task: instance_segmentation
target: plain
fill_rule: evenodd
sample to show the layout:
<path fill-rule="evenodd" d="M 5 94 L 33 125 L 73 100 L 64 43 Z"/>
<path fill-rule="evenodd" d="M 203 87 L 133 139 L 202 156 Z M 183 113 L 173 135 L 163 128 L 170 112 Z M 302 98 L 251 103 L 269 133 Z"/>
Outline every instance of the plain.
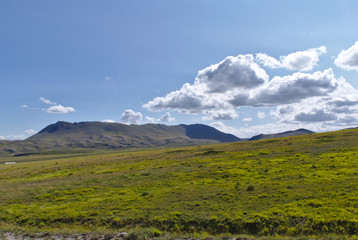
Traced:
<path fill-rule="evenodd" d="M 342 131 L 256 141 L 221 144 L 217 145 L 125 151 L 120 152 L 112 151 L 59 154 L 41 154 L 0 159 L 0 229 L 4 231 L 47 232 L 55 233 L 66 232 L 74 233 L 104 231 L 115 232 L 136 230 L 146 232 L 146 237 L 162 237 L 166 234 L 178 234 L 182 236 L 195 236 L 203 238 L 223 234 L 237 235 L 244 234 L 255 236 L 324 236 L 328 235 L 354 237 L 358 234 L 358 129 L 347 129 Z M 3 164 L 10 161 L 17 164 Z"/>

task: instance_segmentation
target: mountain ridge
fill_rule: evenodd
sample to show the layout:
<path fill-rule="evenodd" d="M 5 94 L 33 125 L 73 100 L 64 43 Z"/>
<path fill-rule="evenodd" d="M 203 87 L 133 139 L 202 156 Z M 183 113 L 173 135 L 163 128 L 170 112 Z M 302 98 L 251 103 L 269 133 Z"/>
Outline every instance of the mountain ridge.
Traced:
<path fill-rule="evenodd" d="M 186 124 L 178 125 L 148 124 L 140 125 L 128 125 L 120 123 L 88 122 L 77 122 L 73 123 L 61 121 L 48 125 L 36 134 L 24 140 L 20 141 L 12 142 L 0 147 L 1 152 L 6 152 L 14 155 L 54 150 L 87 149 L 111 149 L 144 148 L 152 148 L 176 146 L 200 145 L 241 141 L 241 139 L 231 134 L 224 133 L 212 127 L 201 124 L 185 125 Z"/>
<path fill-rule="evenodd" d="M 279 133 L 269 134 L 262 134 L 256 135 L 248 139 L 248 141 L 252 141 L 268 139 L 274 138 L 285 137 L 302 135 L 307 134 L 311 134 L 316 132 L 314 132 L 303 128 L 299 128 L 301 129 L 287 131 Z"/>
<path fill-rule="evenodd" d="M 140 125 L 129 125 L 121 123 L 109 123 L 92 121 L 74 122 L 59 121 L 45 127 L 36 134 L 24 140 L 8 141 L 4 140 L 0 142 L 0 156 L 31 154 L 49 151 L 61 151 L 63 152 L 83 149 L 96 149 L 100 150 L 113 149 L 150 148 L 198 145 L 215 144 L 220 143 L 244 141 L 251 141 L 292 136 L 315 133 L 306 129 L 300 129 L 272 134 L 260 134 L 247 139 L 242 139 L 230 134 L 222 132 L 210 126 L 202 124 L 187 124 L 174 125 L 154 124 L 152 123 Z"/>

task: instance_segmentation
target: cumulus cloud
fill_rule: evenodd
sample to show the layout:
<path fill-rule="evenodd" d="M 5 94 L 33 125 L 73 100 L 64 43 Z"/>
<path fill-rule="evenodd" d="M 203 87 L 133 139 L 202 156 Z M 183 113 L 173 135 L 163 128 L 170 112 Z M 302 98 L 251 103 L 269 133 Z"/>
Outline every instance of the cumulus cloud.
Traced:
<path fill-rule="evenodd" d="M 203 120 L 207 120 L 205 121 L 212 120 L 226 120 L 237 119 L 238 117 L 238 113 L 232 108 L 228 108 L 230 109 L 221 109 L 213 110 L 206 112 L 207 115 L 203 117 Z"/>
<path fill-rule="evenodd" d="M 332 101 L 328 104 L 330 104 L 336 107 L 341 107 L 354 106 L 358 105 L 358 101 L 354 100 L 344 99 L 345 100 L 341 99 L 337 99 L 337 100 Z"/>
<path fill-rule="evenodd" d="M 237 114 L 233 108 L 243 106 L 274 106 L 291 103 L 299 102 L 304 99 L 317 96 L 323 96 L 335 90 L 337 82 L 331 68 L 322 72 L 318 71 L 314 73 L 304 73 L 298 72 L 291 75 L 281 77 L 277 75 L 269 82 L 266 72 L 253 62 L 253 55 L 240 55 L 237 57 L 229 57 L 217 64 L 211 66 L 200 71 L 193 84 L 185 83 L 181 89 L 172 92 L 163 97 L 157 97 L 142 106 L 145 108 L 153 111 L 172 110 L 176 110 L 182 113 L 197 114 L 205 114 L 205 119 L 220 120 L 227 120 L 237 118 Z"/>
<path fill-rule="evenodd" d="M 56 105 L 56 102 L 54 102 L 45 98 L 41 97 L 40 96 L 40 100 L 44 103 L 50 105 Z"/>
<path fill-rule="evenodd" d="M 24 108 L 28 108 L 29 106 L 25 104 L 20 107 Z"/>
<path fill-rule="evenodd" d="M 135 111 L 128 109 L 130 110 L 125 110 L 122 114 L 121 120 L 123 123 L 130 124 L 139 124 L 142 120 L 143 115 L 139 112 L 133 112 Z"/>
<path fill-rule="evenodd" d="M 236 57 L 230 56 L 225 58 L 224 60 L 217 64 L 212 65 L 200 71 L 199 71 L 194 84 L 197 85 L 204 84 L 208 92 L 226 92 L 233 89 L 239 88 L 248 89 L 256 87 L 262 84 L 268 80 L 268 76 L 265 71 L 261 68 L 254 62 L 254 57 L 250 54 L 245 55 L 239 55 Z"/>
<path fill-rule="evenodd" d="M 338 83 L 336 90 L 330 93 L 326 96 L 323 96 L 306 99 L 298 103 L 290 104 L 277 107 L 276 112 L 272 113 L 282 122 L 293 122 L 312 123 L 317 122 L 324 123 L 329 129 L 332 125 L 346 127 L 350 127 L 358 125 L 358 90 L 354 89 L 350 84 L 346 82 L 344 78 L 337 79 Z"/>
<path fill-rule="evenodd" d="M 334 76 L 332 69 L 328 69 L 322 72 L 318 71 L 312 74 L 302 73 L 299 72 L 292 75 L 282 77 L 276 76 L 271 81 L 259 88 L 245 101 L 243 105 L 254 106 L 274 106 L 283 104 L 299 102 L 304 99 L 317 96 L 323 96 L 335 90 L 337 86 L 337 81 Z M 234 98 L 231 102 L 236 106 L 240 106 L 241 101 L 237 101 L 237 99 L 241 100 L 242 96 L 238 94 L 238 98 Z"/>
<path fill-rule="evenodd" d="M 354 114 L 356 115 L 351 115 L 343 116 L 342 118 L 338 119 L 337 123 L 342 125 L 345 126 L 352 126 L 356 127 L 358 124 L 358 114 Z"/>
<path fill-rule="evenodd" d="M 75 112 L 75 109 L 72 107 L 66 107 L 59 104 L 59 105 L 52 106 L 46 109 L 46 112 L 50 113 L 59 114 L 66 114 L 71 112 Z"/>
<path fill-rule="evenodd" d="M 142 106 L 147 109 L 154 111 L 173 110 L 188 114 L 203 114 L 202 119 L 212 121 L 230 120 L 238 118 L 238 109 L 245 107 L 262 107 L 277 108 L 270 113 L 282 124 L 287 127 L 302 124 L 307 124 L 317 129 L 334 129 L 334 125 L 349 126 L 357 124 L 358 114 L 358 91 L 343 78 L 336 79 L 332 69 L 328 69 L 311 73 L 299 72 L 310 70 L 318 63 L 320 55 L 326 52 L 326 48 L 323 46 L 319 48 L 314 48 L 280 57 L 279 60 L 261 55 L 257 55 L 255 60 L 251 54 L 228 57 L 218 63 L 199 71 L 193 83 L 186 83 L 178 90 L 171 92 L 163 97 L 157 97 Z M 267 67 L 283 67 L 294 70 L 301 70 L 290 75 L 282 76 L 275 76 L 270 79 L 264 70 L 255 61 L 260 63 Z M 259 111 L 256 116 L 260 119 L 267 117 L 264 112 Z M 245 121 L 250 120 L 246 117 Z"/>
<path fill-rule="evenodd" d="M 342 50 L 338 55 L 334 62 L 335 64 L 336 65 L 341 68 L 347 70 L 354 70 L 358 71 L 358 40 L 354 45 L 346 50 Z"/>
<path fill-rule="evenodd" d="M 296 121 L 307 122 L 320 122 L 327 121 L 336 120 L 336 117 L 332 114 L 324 112 L 324 110 L 322 109 L 313 109 L 313 111 L 309 113 L 300 113 L 294 117 Z"/>
<path fill-rule="evenodd" d="M 163 122 L 170 122 L 175 120 L 175 118 L 172 118 L 169 112 L 166 112 L 165 114 L 160 117 L 160 121 Z"/>
<path fill-rule="evenodd" d="M 110 119 L 106 119 L 101 121 L 104 123 L 115 123 L 115 121 Z"/>
<path fill-rule="evenodd" d="M 153 111 L 158 111 L 168 109 L 177 110 L 183 113 L 198 113 L 203 110 L 201 109 L 210 108 L 209 104 L 205 104 L 202 100 L 206 98 L 202 90 L 197 88 L 193 86 L 186 82 L 180 90 L 175 91 L 168 94 L 164 97 L 157 97 L 153 100 L 143 105 L 143 107 Z"/>
<path fill-rule="evenodd" d="M 210 113 L 214 110 L 221 109 L 229 109 L 231 104 L 227 100 L 228 93 L 236 90 L 243 91 L 255 88 L 268 81 L 268 76 L 264 70 L 255 63 L 253 55 L 247 54 L 249 55 L 239 55 L 236 57 L 229 56 L 219 63 L 206 68 L 198 72 L 198 74 L 193 84 L 185 83 L 180 90 L 174 91 L 168 94 L 164 97 L 158 97 L 142 106 L 145 108 L 154 111 L 158 111 L 167 109 L 176 110 L 183 113 Z"/>
<path fill-rule="evenodd" d="M 264 53 L 257 54 L 255 59 L 258 63 L 263 65 L 263 66 L 275 69 L 276 68 L 285 68 L 289 70 L 307 71 L 311 71 L 317 64 L 319 60 L 319 56 L 324 53 L 326 53 L 326 46 L 322 46 L 318 48 L 312 48 L 304 51 L 300 51 L 284 56 L 280 56 L 278 60 Z"/>
<path fill-rule="evenodd" d="M 262 65 L 266 67 L 274 69 L 279 68 L 283 68 L 283 64 L 278 60 L 273 57 L 270 56 L 264 53 L 258 53 L 255 58 L 256 62 L 257 62 Z"/>

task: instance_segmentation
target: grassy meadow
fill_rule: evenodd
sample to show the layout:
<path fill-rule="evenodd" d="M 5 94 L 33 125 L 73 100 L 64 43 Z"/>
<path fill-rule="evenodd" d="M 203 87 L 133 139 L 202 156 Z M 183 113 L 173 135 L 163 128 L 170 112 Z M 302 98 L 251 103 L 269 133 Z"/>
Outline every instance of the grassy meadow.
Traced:
<path fill-rule="evenodd" d="M 131 231 L 146 232 L 147 237 L 162 237 L 168 233 L 183 236 L 201 237 L 228 234 L 233 236 L 243 234 L 255 236 L 348 236 L 355 238 L 358 234 L 358 128 L 334 132 L 249 142 L 243 142 L 215 145 L 120 152 L 116 151 L 36 155 L 7 158 L 0 158 L 0 230 L 6 231 L 77 232 L 104 231 Z M 15 164 L 3 164 L 10 161 L 18 162 Z"/>

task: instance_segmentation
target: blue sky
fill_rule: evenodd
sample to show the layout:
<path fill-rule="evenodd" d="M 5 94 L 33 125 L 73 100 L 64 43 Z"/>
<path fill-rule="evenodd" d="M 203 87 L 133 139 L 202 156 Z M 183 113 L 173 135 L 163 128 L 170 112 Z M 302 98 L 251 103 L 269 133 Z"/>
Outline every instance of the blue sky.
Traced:
<path fill-rule="evenodd" d="M 0 2 L 0 139 L 23 139 L 57 121 L 113 121 L 131 124 L 160 123 L 164 124 L 203 123 L 234 134 L 240 137 L 249 137 L 257 134 L 283 131 L 304 127 L 314 131 L 327 131 L 349 127 L 358 126 L 358 22 L 358 1 L 311 1 L 169 0 L 108 0 L 104 1 L 82 0 L 71 1 L 25 0 Z"/>

